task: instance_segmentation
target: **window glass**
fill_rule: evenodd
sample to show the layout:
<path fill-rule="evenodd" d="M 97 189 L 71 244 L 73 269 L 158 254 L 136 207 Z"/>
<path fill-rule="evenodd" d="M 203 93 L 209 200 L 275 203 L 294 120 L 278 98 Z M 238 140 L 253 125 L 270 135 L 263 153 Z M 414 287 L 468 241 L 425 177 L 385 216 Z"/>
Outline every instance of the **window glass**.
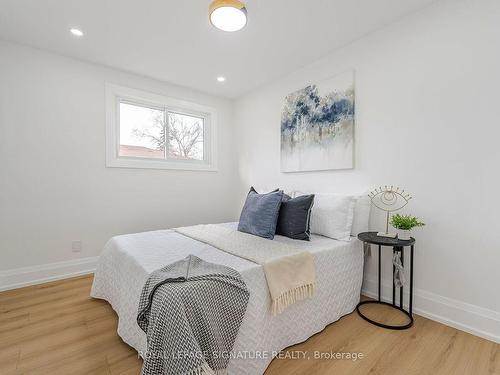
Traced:
<path fill-rule="evenodd" d="M 169 141 L 167 150 L 167 154 L 169 158 L 181 159 L 204 160 L 204 119 L 199 117 L 173 112 L 168 112 L 168 137 Z"/>
<path fill-rule="evenodd" d="M 120 132 L 120 138 L 119 157 L 134 157 L 156 159 L 165 159 L 165 111 L 138 105 L 120 102 L 119 106 Z"/>

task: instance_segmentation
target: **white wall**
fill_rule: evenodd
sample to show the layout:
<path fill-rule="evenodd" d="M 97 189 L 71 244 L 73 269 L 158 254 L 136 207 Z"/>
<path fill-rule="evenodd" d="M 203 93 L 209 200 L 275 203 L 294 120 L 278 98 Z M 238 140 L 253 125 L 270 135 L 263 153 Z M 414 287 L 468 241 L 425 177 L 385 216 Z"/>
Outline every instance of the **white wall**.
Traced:
<path fill-rule="evenodd" d="M 234 220 L 236 197 L 233 185 L 236 176 L 233 145 L 232 104 L 229 100 L 217 98 L 169 84 L 47 53 L 31 48 L 0 42 L 0 288 L 10 284 L 91 269 L 105 242 L 113 235 L 205 222 L 216 222 Z M 125 169 L 105 167 L 105 81 L 215 107 L 218 112 L 218 137 L 219 171 L 212 172 Z M 84 247 L 82 253 L 71 253 L 72 240 L 81 240 Z"/>
<path fill-rule="evenodd" d="M 416 268 L 416 312 L 495 340 L 500 341 L 500 300 L 498 296 L 500 253 L 500 228 L 496 198 L 500 180 L 498 164 L 500 157 L 498 88 L 500 84 L 500 3 L 495 0 L 444 0 L 410 17 L 355 42 L 281 80 L 246 95 L 234 103 L 234 124 L 232 102 L 168 84 L 0 41 L 0 288 L 91 270 L 105 241 L 113 235 L 196 223 L 235 220 L 249 185 L 314 190 L 320 192 L 358 192 L 380 184 L 397 184 L 411 191 L 415 197 L 407 211 L 424 218 L 428 225 L 417 234 Z M 104 86 L 105 81 L 217 107 L 219 122 L 219 172 L 201 172 L 105 168 L 105 129 Z M 355 166 L 353 170 L 290 174 L 279 173 L 279 133 L 280 113 L 285 95 L 312 82 L 317 82 L 354 67 L 356 74 L 356 137 Z M 376 256 L 367 257 L 365 293 L 374 293 Z M 83 241 L 82 253 L 71 253 L 72 240 Z M 388 256 L 383 265 L 390 267 Z"/>
<path fill-rule="evenodd" d="M 245 192 L 249 185 L 290 189 L 305 189 L 321 192 L 359 192 L 379 185 L 393 184 L 407 188 L 415 197 L 406 211 L 423 218 L 428 225 L 417 233 L 415 274 L 417 310 L 422 314 L 496 340 L 500 340 L 500 301 L 498 297 L 500 253 L 500 228 L 497 198 L 500 181 L 499 163 L 500 111 L 499 99 L 500 75 L 500 4 L 497 0 L 439 1 L 415 14 L 343 48 L 279 81 L 261 88 L 239 99 L 235 106 L 236 137 L 239 154 L 240 192 Z M 354 67 L 356 77 L 356 135 L 355 166 L 354 170 L 288 174 L 280 173 L 280 114 L 285 95 L 310 83 L 320 81 Z M 368 293 L 375 292 L 376 256 L 367 257 L 364 289 Z M 387 271 L 391 267 L 388 256 L 384 263 Z"/>

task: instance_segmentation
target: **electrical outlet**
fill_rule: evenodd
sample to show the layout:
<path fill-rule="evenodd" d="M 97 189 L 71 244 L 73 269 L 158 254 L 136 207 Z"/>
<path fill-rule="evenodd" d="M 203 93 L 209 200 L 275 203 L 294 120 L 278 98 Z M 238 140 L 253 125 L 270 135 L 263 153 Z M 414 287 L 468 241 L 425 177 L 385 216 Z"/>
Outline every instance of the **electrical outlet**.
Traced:
<path fill-rule="evenodd" d="M 71 246 L 72 252 L 81 252 L 82 250 L 82 242 L 78 240 L 79 241 L 73 241 L 72 244 L 72 248 Z"/>

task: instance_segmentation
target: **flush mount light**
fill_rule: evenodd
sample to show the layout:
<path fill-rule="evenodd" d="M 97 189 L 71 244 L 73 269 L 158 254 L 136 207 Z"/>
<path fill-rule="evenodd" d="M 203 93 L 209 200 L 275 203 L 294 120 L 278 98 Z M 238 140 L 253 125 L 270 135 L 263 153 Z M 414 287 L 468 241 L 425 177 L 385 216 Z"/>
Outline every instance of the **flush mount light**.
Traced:
<path fill-rule="evenodd" d="M 78 36 L 80 37 L 84 35 L 84 33 L 80 30 L 75 28 L 71 28 L 70 31 L 73 35 Z"/>
<path fill-rule="evenodd" d="M 231 32 L 242 29 L 247 24 L 247 11 L 243 2 L 236 0 L 214 0 L 209 7 L 209 18 L 212 25 L 221 30 Z"/>
<path fill-rule="evenodd" d="M 220 83 L 225 82 L 226 78 L 222 76 L 218 76 L 217 79 L 218 83 L 219 81 Z"/>

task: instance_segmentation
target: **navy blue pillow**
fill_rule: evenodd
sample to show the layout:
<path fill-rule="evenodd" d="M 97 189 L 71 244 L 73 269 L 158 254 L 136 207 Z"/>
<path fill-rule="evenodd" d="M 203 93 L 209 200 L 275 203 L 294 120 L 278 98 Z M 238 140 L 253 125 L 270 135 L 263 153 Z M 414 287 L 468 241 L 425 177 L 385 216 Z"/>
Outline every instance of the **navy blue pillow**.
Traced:
<path fill-rule="evenodd" d="M 306 195 L 297 197 L 292 199 L 289 195 L 284 194 L 282 203 L 280 209 L 276 232 L 276 234 L 282 235 L 293 239 L 310 241 L 310 221 L 311 211 L 314 200 L 314 195 Z"/>
<path fill-rule="evenodd" d="M 238 231 L 255 235 L 269 239 L 273 239 L 276 231 L 276 227 L 280 208 L 283 196 L 283 191 L 278 190 L 265 194 L 258 194 L 252 186 L 249 192 L 240 216 L 240 220 L 238 226 Z"/>

